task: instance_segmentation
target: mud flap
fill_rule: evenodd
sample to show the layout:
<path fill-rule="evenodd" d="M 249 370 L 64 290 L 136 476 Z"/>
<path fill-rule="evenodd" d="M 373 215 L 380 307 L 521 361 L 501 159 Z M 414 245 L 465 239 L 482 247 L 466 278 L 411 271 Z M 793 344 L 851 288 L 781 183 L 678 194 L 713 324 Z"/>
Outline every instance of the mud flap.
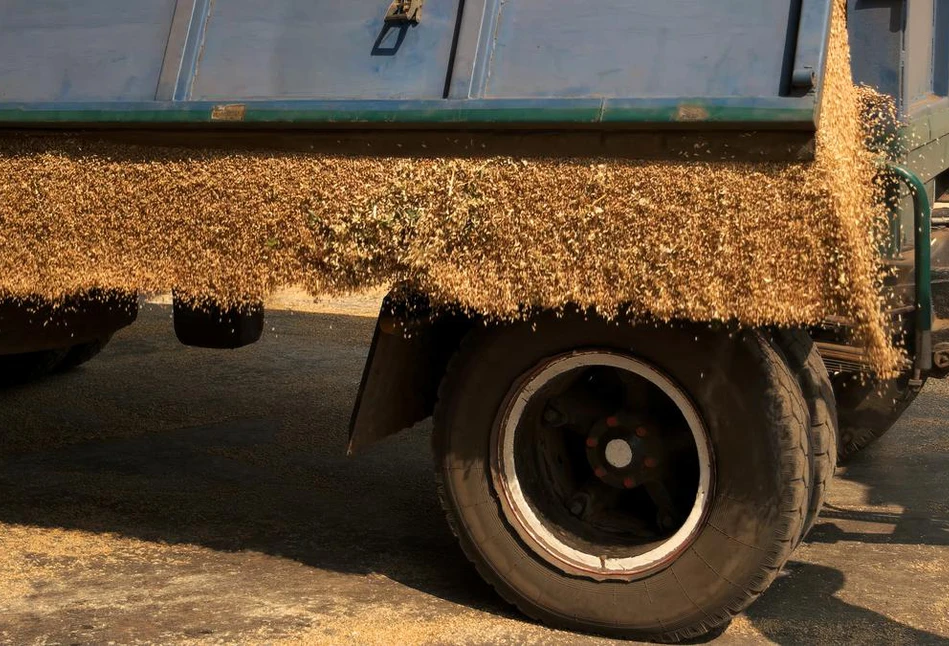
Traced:
<path fill-rule="evenodd" d="M 410 315 L 403 304 L 388 296 L 383 302 L 351 420 L 348 453 L 353 454 L 388 436 L 410 427 L 431 415 L 437 398 L 438 388 L 450 358 L 471 325 L 470 319 L 454 315 L 435 316 L 423 308 L 413 307 Z"/>

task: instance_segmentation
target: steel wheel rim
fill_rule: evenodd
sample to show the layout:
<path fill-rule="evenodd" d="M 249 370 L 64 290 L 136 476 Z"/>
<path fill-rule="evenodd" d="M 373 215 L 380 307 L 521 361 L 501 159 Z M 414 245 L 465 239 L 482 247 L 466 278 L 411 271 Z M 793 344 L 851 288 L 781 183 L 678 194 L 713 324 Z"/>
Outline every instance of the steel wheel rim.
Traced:
<path fill-rule="evenodd" d="M 517 381 L 509 393 L 494 429 L 492 445 L 492 479 L 506 519 L 532 551 L 546 561 L 566 573 L 601 580 L 628 580 L 641 577 L 664 567 L 690 546 L 700 531 L 709 512 L 715 467 L 709 434 L 696 407 L 686 393 L 670 378 L 652 366 L 635 358 L 609 350 L 588 350 L 568 353 L 543 361 Z M 559 538 L 542 522 L 528 501 L 518 477 L 514 448 L 518 427 L 525 409 L 533 396 L 554 378 L 574 370 L 598 366 L 608 367 L 629 372 L 657 387 L 675 404 L 687 423 L 698 457 L 698 482 L 694 502 L 684 523 L 671 536 L 656 547 L 641 554 L 625 557 L 615 557 L 589 553 L 576 549 Z"/>

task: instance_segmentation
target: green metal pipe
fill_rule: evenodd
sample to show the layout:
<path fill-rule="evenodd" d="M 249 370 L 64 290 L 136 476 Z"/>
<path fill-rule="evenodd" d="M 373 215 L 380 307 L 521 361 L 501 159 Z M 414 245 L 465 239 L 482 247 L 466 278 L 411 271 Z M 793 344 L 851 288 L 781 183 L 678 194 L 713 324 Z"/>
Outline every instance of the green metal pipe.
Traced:
<path fill-rule="evenodd" d="M 419 126 L 453 124 L 461 126 L 475 125 L 608 124 L 612 126 L 647 126 L 657 124 L 686 127 L 701 123 L 713 123 L 725 128 L 730 127 L 813 131 L 815 127 L 815 102 L 813 98 L 776 98 L 720 99 L 694 98 L 630 100 L 614 99 L 478 99 L 456 100 L 307 100 L 88 102 L 12 103 L 0 101 L 0 127 L 38 126 L 55 127 L 91 124 L 159 126 L 165 124 L 200 124 L 295 125 L 299 127 L 397 124 Z"/>
<path fill-rule="evenodd" d="M 931 220 L 932 208 L 924 183 L 914 172 L 900 165 L 890 164 L 887 168 L 907 185 L 912 195 L 914 206 L 915 260 L 916 328 L 915 334 L 916 342 L 914 364 L 913 386 L 921 386 L 922 373 L 932 368 L 932 323 L 933 311 L 931 281 Z"/>

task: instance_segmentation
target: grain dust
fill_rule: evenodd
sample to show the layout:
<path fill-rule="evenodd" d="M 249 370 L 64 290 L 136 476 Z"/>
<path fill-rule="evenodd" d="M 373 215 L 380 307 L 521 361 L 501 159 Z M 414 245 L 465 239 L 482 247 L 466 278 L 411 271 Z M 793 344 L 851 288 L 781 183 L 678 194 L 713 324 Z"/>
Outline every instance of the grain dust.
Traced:
<path fill-rule="evenodd" d="M 318 297 L 405 283 L 430 295 L 435 302 L 502 318 L 521 316 L 526 308 L 594 307 L 603 314 L 734 322 L 749 326 L 814 324 L 831 315 L 853 319 L 877 369 L 885 375 L 898 364 L 882 315 L 881 274 L 877 253 L 879 224 L 885 220 L 881 186 L 860 114 L 861 94 L 851 81 L 843 0 L 838 0 L 814 163 L 648 162 L 603 159 L 431 158 L 412 159 L 163 148 L 95 142 L 66 135 L 6 135 L 0 143 L 0 296 L 57 298 L 93 288 L 115 288 L 150 293 L 170 290 L 231 304 L 262 298 L 279 288 L 296 284 Z"/>
<path fill-rule="evenodd" d="M 97 533 L 57 528 L 42 528 L 0 522 L 0 554 L 4 555 L 0 561 L 0 612 L 7 612 L 13 604 L 27 604 L 36 587 L 48 581 L 62 580 L 71 576 L 79 576 L 85 569 L 133 559 L 145 560 L 154 547 L 149 543 L 133 539 L 129 539 L 110 533 Z"/>

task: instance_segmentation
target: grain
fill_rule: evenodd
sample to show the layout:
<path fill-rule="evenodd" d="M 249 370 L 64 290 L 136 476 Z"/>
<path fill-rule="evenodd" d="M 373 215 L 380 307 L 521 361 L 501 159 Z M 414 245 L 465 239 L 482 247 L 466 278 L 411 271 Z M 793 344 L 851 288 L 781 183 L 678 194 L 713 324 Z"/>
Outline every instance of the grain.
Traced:
<path fill-rule="evenodd" d="M 403 283 L 428 294 L 435 302 L 500 318 L 520 317 L 530 308 L 592 307 L 605 315 L 735 322 L 746 326 L 814 324 L 831 315 L 851 318 L 879 373 L 890 374 L 899 357 L 885 326 L 877 245 L 885 212 L 867 127 L 861 124 L 861 91 L 851 83 L 843 0 L 838 0 L 823 96 L 822 120 L 814 163 L 761 163 L 488 157 L 379 158 L 281 152 L 268 153 L 122 145 L 61 135 L 9 135 L 0 140 L 0 295 L 17 298 L 33 295 L 54 299 L 96 287 L 158 293 L 173 288 L 185 294 L 232 304 L 263 297 L 281 287 L 299 284 L 316 297 Z"/>

